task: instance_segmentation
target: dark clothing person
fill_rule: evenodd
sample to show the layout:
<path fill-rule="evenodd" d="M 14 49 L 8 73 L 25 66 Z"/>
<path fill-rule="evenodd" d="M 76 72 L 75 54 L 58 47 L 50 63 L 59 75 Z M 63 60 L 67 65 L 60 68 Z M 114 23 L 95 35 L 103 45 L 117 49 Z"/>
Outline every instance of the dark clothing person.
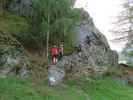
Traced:
<path fill-rule="evenodd" d="M 75 51 L 78 53 L 82 51 L 82 47 L 80 43 L 79 45 L 75 46 Z"/>
<path fill-rule="evenodd" d="M 81 44 L 79 44 L 77 50 L 77 52 L 81 52 L 82 51 L 82 47 Z"/>
<path fill-rule="evenodd" d="M 64 52 L 64 48 L 62 44 L 58 50 L 59 51 L 58 60 L 61 60 L 63 56 Z"/>
<path fill-rule="evenodd" d="M 87 34 L 86 38 L 86 42 L 89 46 L 91 41 L 89 36 Z"/>

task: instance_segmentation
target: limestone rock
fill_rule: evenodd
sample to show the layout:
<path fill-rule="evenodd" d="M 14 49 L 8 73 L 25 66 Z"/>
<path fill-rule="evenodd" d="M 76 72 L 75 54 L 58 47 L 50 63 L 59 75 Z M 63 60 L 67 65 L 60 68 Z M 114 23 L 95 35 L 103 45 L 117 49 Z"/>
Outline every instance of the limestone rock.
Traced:
<path fill-rule="evenodd" d="M 102 72 L 106 70 L 106 69 L 110 67 L 114 67 L 117 66 L 118 62 L 118 56 L 116 52 L 111 50 L 106 39 L 104 35 L 100 33 L 92 23 L 93 23 L 92 20 L 87 20 L 89 21 L 84 21 L 79 25 L 75 28 L 76 31 L 79 37 L 78 39 L 77 37 L 77 44 L 76 42 L 77 47 L 75 48 L 77 48 L 72 54 L 72 55 L 67 56 L 63 58 L 63 60 L 59 63 L 63 63 L 61 64 L 57 64 L 59 67 L 60 65 L 65 67 L 65 69 L 71 70 L 73 72 L 79 71 L 80 69 L 85 68 L 90 68 L 90 67 L 97 72 Z"/>
<path fill-rule="evenodd" d="M 65 75 L 65 70 L 61 68 L 54 66 L 56 65 L 51 65 L 48 70 L 48 75 L 49 85 L 52 86 L 58 85 L 58 83 L 62 82 L 63 79 Z"/>
<path fill-rule="evenodd" d="M 6 33 L 4 33 L 0 32 L 0 76 L 16 75 L 18 75 L 22 77 L 23 77 L 27 76 L 29 72 L 28 67 L 30 64 L 30 63 L 27 56 L 26 55 L 23 48 L 19 42 L 15 39 Z"/>
<path fill-rule="evenodd" d="M 90 18 L 88 14 L 88 20 L 85 20 L 80 23 L 76 26 L 74 30 L 78 34 L 77 36 L 76 47 L 74 52 L 68 56 L 63 57 L 62 61 L 58 62 L 56 66 L 60 68 L 64 68 L 66 73 L 75 73 L 79 72 L 83 70 L 87 70 L 90 69 L 94 71 L 95 73 L 99 73 L 101 74 L 105 72 L 106 72 L 107 69 L 111 67 L 116 67 L 118 63 L 118 56 L 116 51 L 112 51 L 110 48 L 106 38 L 105 37 L 95 26 L 93 22 L 91 16 Z M 85 13 L 86 15 L 86 12 Z"/>

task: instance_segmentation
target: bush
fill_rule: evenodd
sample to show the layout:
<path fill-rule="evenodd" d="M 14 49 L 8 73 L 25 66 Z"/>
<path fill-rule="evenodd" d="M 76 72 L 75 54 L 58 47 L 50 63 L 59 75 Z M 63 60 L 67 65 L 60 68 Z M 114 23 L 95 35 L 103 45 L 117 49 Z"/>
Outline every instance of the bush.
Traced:
<path fill-rule="evenodd" d="M 17 33 L 24 32 L 28 31 L 29 27 L 29 24 L 28 24 L 26 19 L 22 17 L 16 15 L 6 12 L 4 16 L 0 14 L 0 31 L 7 33 L 12 33 L 13 34 Z"/>

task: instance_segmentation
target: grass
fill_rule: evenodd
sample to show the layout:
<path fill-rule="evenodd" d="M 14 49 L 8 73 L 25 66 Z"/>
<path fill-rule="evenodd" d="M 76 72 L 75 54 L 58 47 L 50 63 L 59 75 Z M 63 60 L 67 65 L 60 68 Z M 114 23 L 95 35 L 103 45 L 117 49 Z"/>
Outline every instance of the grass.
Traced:
<path fill-rule="evenodd" d="M 47 82 L 45 81 L 38 84 L 37 85 L 33 84 L 33 82 L 28 79 L 21 79 L 13 77 L 8 77 L 10 78 L 0 78 L 0 100 L 133 100 L 133 87 L 131 86 L 127 86 L 123 85 L 109 77 L 102 78 L 98 79 L 87 78 L 83 78 L 79 81 L 73 80 L 68 81 L 67 84 L 68 85 L 63 84 L 59 86 L 55 87 L 50 87 L 46 84 Z"/>
<path fill-rule="evenodd" d="M 0 100 L 87 100 L 87 98 L 82 91 L 78 91 L 77 89 L 69 87 L 63 88 L 64 87 L 51 88 L 46 85 L 41 85 L 37 86 L 32 84 L 29 80 L 21 80 L 17 78 L 9 77 L 11 78 L 0 78 Z"/>
<path fill-rule="evenodd" d="M 115 80 L 113 80 L 110 78 L 105 78 L 107 79 L 98 80 L 94 83 L 89 85 L 88 88 L 85 89 L 85 92 L 89 94 L 91 99 L 92 100 L 133 100 L 133 87 L 127 86 L 121 84 Z"/>
<path fill-rule="evenodd" d="M 28 30 L 29 26 L 25 18 L 19 16 L 6 12 L 5 12 L 4 16 L 2 13 L 1 15 L 1 10 L 0 13 L 0 31 L 7 33 L 17 33 L 24 32 Z"/>
<path fill-rule="evenodd" d="M 95 78 L 84 77 L 82 78 L 81 76 L 81 79 L 76 81 L 75 83 L 75 79 L 73 82 L 72 80 L 68 82 L 69 86 L 75 86 L 83 91 L 84 91 L 85 95 L 86 93 L 90 99 L 91 100 L 133 100 L 133 86 L 125 85 L 124 85 L 117 80 L 112 77 L 105 77 L 101 78 L 103 77 Z"/>

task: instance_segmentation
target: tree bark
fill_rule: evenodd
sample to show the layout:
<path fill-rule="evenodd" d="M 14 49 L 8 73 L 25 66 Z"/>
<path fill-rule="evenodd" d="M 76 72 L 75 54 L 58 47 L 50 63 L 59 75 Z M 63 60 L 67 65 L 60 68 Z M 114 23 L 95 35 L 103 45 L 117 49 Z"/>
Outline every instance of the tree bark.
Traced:
<path fill-rule="evenodd" d="M 47 60 L 48 62 L 49 54 L 49 39 L 50 29 L 49 26 L 50 28 L 49 24 L 50 18 L 49 17 L 50 17 L 48 12 L 48 26 L 47 37 Z"/>

